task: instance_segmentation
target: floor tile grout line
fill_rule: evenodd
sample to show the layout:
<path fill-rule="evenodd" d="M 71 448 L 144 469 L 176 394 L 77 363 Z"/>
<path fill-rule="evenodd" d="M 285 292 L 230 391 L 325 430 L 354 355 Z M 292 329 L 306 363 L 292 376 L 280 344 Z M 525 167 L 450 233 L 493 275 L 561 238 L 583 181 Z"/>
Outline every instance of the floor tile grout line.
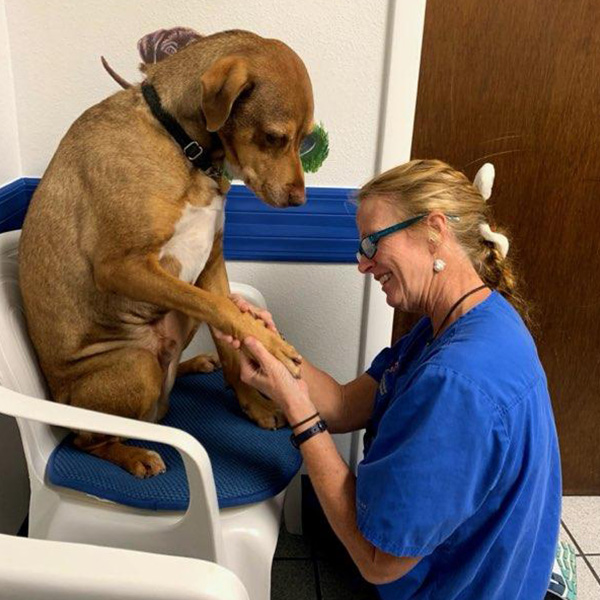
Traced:
<path fill-rule="evenodd" d="M 560 522 L 562 526 L 566 531 L 571 542 L 576 546 L 578 550 L 580 550 L 579 546 L 576 541 L 574 537 L 570 532 L 566 526 L 565 521 L 561 518 Z"/>
<path fill-rule="evenodd" d="M 317 554 L 316 550 L 314 546 L 314 540 L 312 540 L 310 545 L 311 549 L 311 558 L 313 566 L 315 581 L 316 592 L 317 600 L 322 600 L 322 594 L 320 582 L 320 577 L 317 559 Z"/>
<path fill-rule="evenodd" d="M 318 561 L 314 557 L 313 560 L 313 565 L 315 577 L 317 600 L 322 600 L 322 593 L 321 589 L 319 569 L 318 565 Z"/>
<path fill-rule="evenodd" d="M 581 556 L 583 552 L 574 538 L 574 537 L 566 527 L 564 521 L 561 519 L 560 523 L 567 533 L 568 538 L 571 543 L 576 546 L 576 555 L 577 557 Z"/>
<path fill-rule="evenodd" d="M 583 555 L 582 557 L 588 565 L 592 573 L 596 579 L 599 585 L 600 585 L 600 573 L 597 573 L 596 570 L 592 564 L 587 558 L 587 557 L 591 555 Z"/>
<path fill-rule="evenodd" d="M 596 572 L 594 568 L 583 552 L 582 548 L 581 548 L 573 535 L 570 531 L 565 522 L 561 518 L 561 523 L 564 528 L 573 542 L 577 549 L 580 553 L 580 556 L 584 561 L 590 570 L 592 574 L 600 586 L 600 576 Z"/>

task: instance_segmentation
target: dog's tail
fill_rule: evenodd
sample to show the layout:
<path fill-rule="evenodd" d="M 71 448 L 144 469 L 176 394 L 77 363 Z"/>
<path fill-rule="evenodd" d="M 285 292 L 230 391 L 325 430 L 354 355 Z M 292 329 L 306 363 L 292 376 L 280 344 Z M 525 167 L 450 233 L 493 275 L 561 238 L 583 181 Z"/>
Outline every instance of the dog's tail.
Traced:
<path fill-rule="evenodd" d="M 127 81 L 114 71 L 103 56 L 101 56 L 101 62 L 105 69 L 112 78 L 124 89 L 132 87 L 132 84 Z"/>

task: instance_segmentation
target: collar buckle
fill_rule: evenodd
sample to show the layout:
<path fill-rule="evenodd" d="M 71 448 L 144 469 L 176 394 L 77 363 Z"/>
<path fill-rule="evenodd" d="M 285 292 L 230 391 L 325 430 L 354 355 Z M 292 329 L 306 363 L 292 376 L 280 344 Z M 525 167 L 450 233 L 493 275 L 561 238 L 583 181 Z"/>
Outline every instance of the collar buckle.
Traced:
<path fill-rule="evenodd" d="M 190 141 L 183 149 L 183 150 L 187 158 L 191 161 L 193 161 L 197 159 L 201 156 L 203 152 L 203 148 L 195 141 Z"/>

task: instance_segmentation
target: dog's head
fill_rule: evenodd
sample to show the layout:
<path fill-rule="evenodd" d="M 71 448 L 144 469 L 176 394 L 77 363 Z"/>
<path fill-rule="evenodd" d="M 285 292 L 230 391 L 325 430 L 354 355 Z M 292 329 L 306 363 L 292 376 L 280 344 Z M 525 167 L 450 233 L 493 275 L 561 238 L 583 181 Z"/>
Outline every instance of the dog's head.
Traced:
<path fill-rule="evenodd" d="M 201 75 L 201 109 L 209 132 L 217 132 L 224 146 L 227 167 L 231 174 L 243 180 L 245 184 L 270 206 L 282 207 L 302 205 L 305 200 L 304 176 L 299 153 L 301 142 L 313 127 L 313 98 L 311 82 L 303 62 L 288 46 L 276 40 L 261 40 L 262 43 L 242 53 L 230 55 L 218 59 Z"/>

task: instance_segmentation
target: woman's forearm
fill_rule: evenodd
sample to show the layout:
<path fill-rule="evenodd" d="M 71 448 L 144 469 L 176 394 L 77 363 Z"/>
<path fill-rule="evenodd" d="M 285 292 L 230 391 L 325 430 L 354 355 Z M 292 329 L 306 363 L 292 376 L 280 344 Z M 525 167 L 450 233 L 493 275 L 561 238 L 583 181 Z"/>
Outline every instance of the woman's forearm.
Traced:
<path fill-rule="evenodd" d="M 377 384 L 378 383 L 367 374 L 363 374 L 356 379 L 343 385 L 339 384 L 336 380 L 304 359 L 301 369 L 302 377 L 307 384 L 311 400 L 323 418 L 327 421 L 331 433 L 343 433 L 358 430 L 364 428 L 372 412 Z"/>
<path fill-rule="evenodd" d="M 344 418 L 343 387 L 332 377 L 325 372 L 319 369 L 304 358 L 301 367 L 301 375 L 308 387 L 310 398 L 323 419 L 327 421 L 330 431 L 335 432 L 341 431 L 340 427 L 343 425 Z"/>

